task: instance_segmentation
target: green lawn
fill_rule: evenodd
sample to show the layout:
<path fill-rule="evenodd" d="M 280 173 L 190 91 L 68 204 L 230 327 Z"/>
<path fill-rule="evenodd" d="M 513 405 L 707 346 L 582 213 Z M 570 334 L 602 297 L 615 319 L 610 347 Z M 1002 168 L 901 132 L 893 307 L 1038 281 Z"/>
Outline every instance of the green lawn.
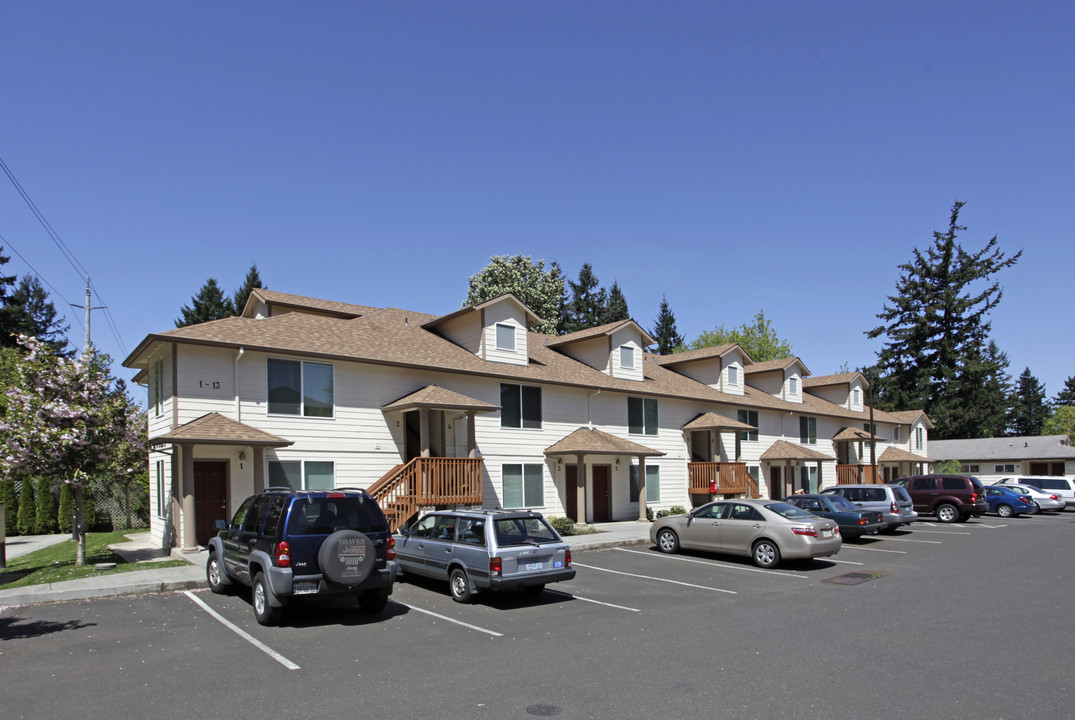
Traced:
<path fill-rule="evenodd" d="M 0 570 L 0 589 L 14 588 L 136 570 L 187 565 L 186 561 L 167 558 L 151 563 L 125 563 L 121 557 L 107 547 L 111 544 L 125 542 L 127 530 L 105 533 L 87 533 L 86 565 L 79 567 L 75 566 L 76 543 L 70 539 L 52 546 L 8 560 L 6 570 Z M 93 566 L 97 563 L 116 563 L 116 568 L 109 570 L 98 570 Z"/>

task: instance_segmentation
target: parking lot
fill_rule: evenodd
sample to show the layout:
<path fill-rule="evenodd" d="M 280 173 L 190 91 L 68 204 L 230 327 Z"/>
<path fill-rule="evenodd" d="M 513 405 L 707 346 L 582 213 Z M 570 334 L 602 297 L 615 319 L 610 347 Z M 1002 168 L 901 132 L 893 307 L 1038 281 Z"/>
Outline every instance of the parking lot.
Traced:
<path fill-rule="evenodd" d="M 279 716 L 520 718 L 553 715 L 579 718 L 832 716 L 837 717 L 1068 717 L 1071 669 L 1068 633 L 1075 598 L 1070 559 L 1075 546 L 1075 513 L 1002 519 L 989 516 L 954 526 L 919 521 L 911 531 L 848 542 L 834 558 L 761 570 L 743 559 L 693 553 L 663 555 L 648 546 L 575 553 L 576 579 L 549 587 L 537 599 L 519 594 L 483 595 L 472 605 L 454 603 L 442 583 L 415 580 L 398 584 L 385 614 L 370 617 L 343 603 L 320 605 L 286 614 L 282 628 L 266 628 L 255 623 L 246 592 L 220 597 L 205 591 L 7 609 L 0 614 L 0 665 L 3 669 L 6 717 L 41 717 L 72 713 L 101 717 L 150 713 L 157 718 L 246 713 L 242 707 Z"/>

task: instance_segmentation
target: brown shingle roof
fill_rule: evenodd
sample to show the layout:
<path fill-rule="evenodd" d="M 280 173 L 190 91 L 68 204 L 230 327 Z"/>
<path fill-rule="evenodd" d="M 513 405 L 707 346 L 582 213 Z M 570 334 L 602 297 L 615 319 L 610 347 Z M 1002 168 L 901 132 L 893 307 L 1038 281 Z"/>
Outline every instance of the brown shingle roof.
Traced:
<path fill-rule="evenodd" d="M 640 332 L 644 345 L 649 345 L 657 343 L 641 326 L 632 319 L 627 319 L 606 324 L 550 338 L 547 344 L 551 347 L 561 346 L 597 337 L 610 335 L 624 326 L 632 325 Z"/>
<path fill-rule="evenodd" d="M 848 427 L 842 430 L 831 439 L 834 441 L 869 441 L 873 439 L 880 441 L 884 441 L 884 439 L 858 428 Z"/>
<path fill-rule="evenodd" d="M 663 456 L 664 452 L 652 449 L 625 439 L 617 437 L 603 431 L 591 428 L 581 427 L 545 450 L 546 455 L 564 455 L 591 454 L 604 455 Z"/>
<path fill-rule="evenodd" d="M 256 288 L 251 291 L 251 296 L 257 296 L 271 307 L 275 305 L 292 309 L 298 309 L 315 310 L 345 318 L 351 318 L 375 312 L 378 308 L 319 299 L 268 290 L 263 288 Z M 243 317 L 249 317 L 245 312 L 243 307 Z"/>
<path fill-rule="evenodd" d="M 834 460 L 835 458 L 809 448 L 789 442 L 785 440 L 778 440 L 767 450 L 760 457 L 761 460 L 771 461 L 778 460 Z"/>
<path fill-rule="evenodd" d="M 807 388 L 850 384 L 856 378 L 860 378 L 864 386 L 868 387 L 868 383 L 862 373 L 858 372 L 845 373 L 812 377 L 803 379 L 803 387 Z"/>
<path fill-rule="evenodd" d="M 796 357 L 789 357 L 754 363 L 745 367 L 743 371 L 747 374 L 753 374 L 778 370 L 784 370 L 796 364 L 802 368 L 804 375 L 809 375 L 810 373 L 808 369 L 800 359 Z"/>
<path fill-rule="evenodd" d="M 732 430 L 756 430 L 756 427 L 739 421 L 731 419 L 714 412 L 708 412 L 698 416 L 687 423 L 681 428 L 685 430 L 721 429 Z"/>
<path fill-rule="evenodd" d="M 150 445 L 170 443 L 186 443 L 228 445 L 244 445 L 268 447 L 284 447 L 293 444 L 293 442 L 213 412 L 207 414 L 178 427 L 167 433 L 150 439 Z"/>
<path fill-rule="evenodd" d="M 406 410 L 424 407 L 440 409 L 471 410 L 482 413 L 494 412 L 500 409 L 500 405 L 495 405 L 434 385 L 429 385 L 383 406 L 381 410 Z"/>
<path fill-rule="evenodd" d="M 657 356 L 657 361 L 661 366 L 670 367 L 681 363 L 721 357 L 731 350 L 740 346 L 734 343 L 678 352 L 668 355 Z M 739 347 L 748 364 L 753 363 Z"/>
<path fill-rule="evenodd" d="M 913 454 L 908 451 L 893 447 L 888 447 L 881 455 L 878 459 L 879 462 L 894 462 L 905 461 L 925 463 L 931 462 L 927 458 L 921 457 Z"/>

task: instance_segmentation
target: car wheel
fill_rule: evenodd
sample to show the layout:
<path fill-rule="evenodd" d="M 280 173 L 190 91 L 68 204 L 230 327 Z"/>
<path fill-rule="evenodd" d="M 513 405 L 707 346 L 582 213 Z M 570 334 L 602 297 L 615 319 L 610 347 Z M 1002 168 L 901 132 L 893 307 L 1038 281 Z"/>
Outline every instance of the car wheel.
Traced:
<path fill-rule="evenodd" d="M 457 567 L 452 570 L 449 576 L 449 582 L 450 592 L 453 600 L 460 603 L 466 603 L 470 602 L 474 594 L 469 578 L 464 570 Z"/>
<path fill-rule="evenodd" d="M 259 624 L 269 626 L 278 624 L 282 614 L 282 607 L 272 607 L 269 600 L 270 592 L 265 575 L 259 572 L 256 576 L 252 588 L 252 602 L 255 616 Z"/>
<path fill-rule="evenodd" d="M 763 539 L 756 542 L 752 548 L 752 558 L 755 564 L 762 568 L 774 568 L 780 561 L 780 552 L 778 547 L 772 541 Z"/>
<path fill-rule="evenodd" d="M 1005 504 L 997 505 L 996 511 L 999 517 L 1008 518 L 1012 516 L 1014 512 L 1013 508 L 1009 505 Z"/>
<path fill-rule="evenodd" d="M 325 539 L 318 553 L 318 563 L 321 571 L 328 580 L 338 585 L 353 587 L 365 581 L 372 571 L 376 562 L 375 548 L 372 541 L 365 534 L 352 530 L 342 530 L 334 533 Z"/>
<path fill-rule="evenodd" d="M 679 544 L 678 537 L 675 532 L 669 529 L 663 529 L 657 533 L 657 547 L 660 552 L 665 553 L 676 553 L 679 548 Z"/>
<path fill-rule="evenodd" d="M 536 595 L 540 594 L 544 591 L 545 585 L 543 584 L 539 584 L 535 585 L 529 585 L 524 587 L 524 592 L 529 595 Z"/>
<path fill-rule="evenodd" d="M 211 551 L 209 555 L 206 567 L 207 584 L 212 592 L 216 594 L 223 594 L 229 591 L 230 580 L 226 575 L 221 562 L 216 553 Z"/>
<path fill-rule="evenodd" d="M 938 520 L 943 523 L 952 523 L 958 521 L 960 517 L 960 514 L 957 508 L 953 505 L 945 503 L 938 506 L 935 510 L 935 515 Z"/>
<path fill-rule="evenodd" d="M 367 613 L 373 614 L 382 612 L 385 608 L 389 597 L 386 593 L 380 591 L 373 590 L 360 593 L 357 598 L 360 608 Z"/>

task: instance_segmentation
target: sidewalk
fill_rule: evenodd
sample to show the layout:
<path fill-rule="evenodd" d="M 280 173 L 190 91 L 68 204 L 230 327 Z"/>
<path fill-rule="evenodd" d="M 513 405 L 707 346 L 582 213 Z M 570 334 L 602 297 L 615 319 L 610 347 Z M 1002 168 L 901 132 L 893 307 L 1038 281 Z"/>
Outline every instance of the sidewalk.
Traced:
<path fill-rule="evenodd" d="M 205 587 L 206 551 L 184 554 L 173 549 L 172 556 L 185 559 L 192 564 L 186 566 L 140 570 L 12 589 L 0 590 L 0 608 L 11 606 L 185 590 Z M 564 538 L 574 552 L 630 545 L 648 545 L 650 523 L 633 521 L 594 524 L 595 533 L 569 536 Z M 129 534 L 130 542 L 115 544 L 110 547 L 129 562 L 143 562 L 162 559 L 162 551 L 151 544 L 149 532 Z M 36 536 L 33 549 L 65 540 L 68 536 Z M 27 542 L 19 545 L 22 555 L 31 544 Z M 13 557 L 9 542 L 8 557 Z"/>

